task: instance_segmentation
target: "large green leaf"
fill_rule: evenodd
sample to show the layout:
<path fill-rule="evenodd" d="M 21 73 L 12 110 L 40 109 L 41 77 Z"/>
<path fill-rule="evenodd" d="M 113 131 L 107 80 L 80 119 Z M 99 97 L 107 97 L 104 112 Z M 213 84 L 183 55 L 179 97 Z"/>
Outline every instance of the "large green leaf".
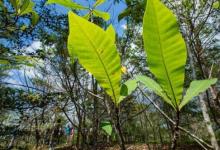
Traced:
<path fill-rule="evenodd" d="M 187 90 L 182 102 L 181 102 L 179 107 L 180 109 L 188 103 L 189 103 L 190 99 L 191 101 L 193 97 L 197 96 L 201 93 L 207 90 L 209 87 L 217 82 L 217 79 L 212 79 L 208 80 L 200 80 L 192 81 L 189 88 Z"/>
<path fill-rule="evenodd" d="M 136 81 L 138 81 L 145 85 L 146 87 L 154 92 L 159 96 L 163 98 L 163 100 L 175 108 L 175 105 L 173 105 L 170 99 L 169 99 L 164 91 L 158 83 L 152 79 L 146 76 L 140 76 L 142 75 L 135 77 Z"/>
<path fill-rule="evenodd" d="M 110 95 L 115 104 L 118 102 L 120 94 L 121 68 L 120 62 L 120 58 L 115 45 L 112 35 L 112 30 L 110 33 L 108 28 L 107 30 L 108 32 L 104 31 L 103 29 L 81 17 L 78 16 L 72 12 L 69 12 L 69 25 L 70 31 L 68 41 L 68 49 L 71 57 L 77 56 L 81 65 L 96 78 L 101 87 L 103 87 L 108 95 Z"/>
<path fill-rule="evenodd" d="M 177 21 L 173 13 L 163 4 L 158 0 L 147 0 L 147 4 L 145 13 L 144 18 L 143 33 L 144 43 L 145 49 L 147 54 L 148 64 L 152 73 L 154 74 L 158 81 L 161 86 L 167 94 L 170 99 L 172 100 L 172 104 L 177 108 L 182 98 L 183 85 L 185 72 L 184 70 L 186 61 L 186 48 L 185 43 L 180 33 L 178 28 Z"/>
<path fill-rule="evenodd" d="M 46 4 L 55 4 L 53 3 L 58 4 L 72 9 L 84 10 L 82 9 L 89 9 L 76 3 L 71 0 L 48 0 Z"/>
<path fill-rule="evenodd" d="M 123 84 L 122 84 L 120 92 L 120 96 L 121 95 L 118 102 L 119 103 L 123 100 L 134 91 L 137 87 L 137 81 L 135 80 L 129 80 L 127 81 Z"/>

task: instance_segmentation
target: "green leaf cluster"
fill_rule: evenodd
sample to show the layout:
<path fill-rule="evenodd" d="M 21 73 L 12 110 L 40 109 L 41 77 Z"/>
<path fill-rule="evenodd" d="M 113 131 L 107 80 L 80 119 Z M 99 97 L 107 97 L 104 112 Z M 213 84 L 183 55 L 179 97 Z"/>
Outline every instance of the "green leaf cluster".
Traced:
<path fill-rule="evenodd" d="M 106 31 L 102 29 L 98 26 L 77 15 L 72 12 L 69 12 L 69 23 L 70 31 L 68 41 L 68 48 L 71 58 L 77 57 L 81 65 L 94 76 L 100 85 L 112 99 L 116 106 L 127 96 L 131 94 L 137 88 L 137 81 L 143 84 L 148 88 L 153 91 L 178 112 L 183 107 L 194 97 L 208 89 L 212 85 L 216 83 L 217 79 L 204 80 L 192 82 L 185 95 L 183 97 L 184 89 L 185 68 L 187 53 L 185 41 L 180 33 L 175 15 L 161 2 L 158 0 L 148 0 L 147 3 L 143 23 L 143 37 L 146 54 L 150 70 L 155 77 L 157 81 L 145 76 L 137 76 L 134 80 L 130 80 L 121 85 L 121 71 L 120 58 L 115 45 L 115 32 L 112 26 L 109 26 Z M 105 1 L 97 1 L 93 6 L 97 6 Z"/>
<path fill-rule="evenodd" d="M 10 0 L 10 2 L 12 5 L 18 16 L 21 16 L 31 14 L 31 21 L 32 25 L 36 25 L 38 23 L 39 17 L 36 11 L 33 9 L 35 5 L 33 1 L 31 0 Z"/>

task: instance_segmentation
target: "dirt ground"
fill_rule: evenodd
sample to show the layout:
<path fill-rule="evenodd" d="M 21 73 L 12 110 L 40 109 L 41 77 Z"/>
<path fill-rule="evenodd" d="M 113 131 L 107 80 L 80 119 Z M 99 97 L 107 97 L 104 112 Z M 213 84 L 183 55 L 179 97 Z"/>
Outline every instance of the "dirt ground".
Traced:
<path fill-rule="evenodd" d="M 136 145 L 126 145 L 126 149 L 129 150 L 169 150 L 169 146 L 163 146 L 163 147 L 156 145 L 139 144 L 138 144 L 134 144 Z M 201 150 L 203 149 L 198 146 L 192 145 L 182 145 L 182 146 L 177 149 L 179 150 Z M 115 145 L 117 146 L 109 147 L 100 147 L 96 149 L 98 150 L 120 150 L 120 149 L 119 145 Z M 56 148 L 56 150 L 76 150 L 76 148 L 72 147 L 73 148 L 69 147 L 59 147 L 61 148 Z"/>

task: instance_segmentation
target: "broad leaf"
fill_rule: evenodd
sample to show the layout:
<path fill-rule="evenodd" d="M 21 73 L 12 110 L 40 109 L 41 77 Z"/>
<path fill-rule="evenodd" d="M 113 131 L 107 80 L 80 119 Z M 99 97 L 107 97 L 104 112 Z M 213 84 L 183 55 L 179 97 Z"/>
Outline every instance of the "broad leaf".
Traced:
<path fill-rule="evenodd" d="M 127 81 L 123 84 L 122 84 L 120 92 L 120 96 L 121 95 L 118 102 L 119 103 L 125 98 L 133 92 L 137 87 L 137 81 L 135 80 L 129 80 Z"/>
<path fill-rule="evenodd" d="M 96 1 L 93 6 L 94 8 L 104 3 L 106 0 L 96 0 Z"/>
<path fill-rule="evenodd" d="M 105 20 L 106 21 L 108 21 L 110 18 L 110 14 L 102 11 L 97 10 L 93 10 L 93 15 L 101 18 Z"/>
<path fill-rule="evenodd" d="M 152 79 L 146 76 L 137 76 L 135 79 L 143 84 L 149 89 L 156 93 L 157 95 L 163 98 L 163 100 L 175 108 L 175 105 L 173 105 L 170 99 L 169 99 L 164 91 L 158 83 Z"/>
<path fill-rule="evenodd" d="M 102 88 L 104 88 L 107 94 L 110 95 L 115 104 L 118 102 L 120 94 L 121 68 L 119 55 L 117 51 L 116 46 L 110 33 L 103 30 L 102 28 L 71 12 L 69 12 L 69 25 L 70 31 L 68 39 L 68 49 L 71 57 L 76 56 L 79 60 L 80 64 L 89 72 L 94 76 Z"/>
<path fill-rule="evenodd" d="M 192 100 L 193 97 L 197 96 L 201 93 L 207 90 L 209 87 L 217 82 L 217 79 L 211 79 L 209 80 L 200 80 L 192 81 L 189 88 L 187 90 L 182 102 L 181 102 L 179 107 L 180 109 Z"/>
<path fill-rule="evenodd" d="M 179 104 L 182 97 L 184 78 L 185 73 L 184 69 L 186 61 L 186 46 L 184 41 L 180 33 L 178 28 L 177 21 L 173 13 L 163 4 L 158 0 L 148 0 L 144 17 L 143 32 L 144 44 L 148 61 L 148 66 L 150 67 L 150 71 L 154 74 L 158 82 L 167 94 L 170 99 L 172 100 L 172 104 L 177 108 Z"/>
<path fill-rule="evenodd" d="M 112 126 L 110 122 L 109 121 L 105 121 L 100 123 L 102 124 L 100 125 L 102 130 L 103 130 L 110 136 L 112 133 Z"/>
<path fill-rule="evenodd" d="M 65 7 L 67 7 L 73 9 L 83 10 L 84 9 L 89 9 L 76 3 L 71 0 L 48 0 L 46 4 L 55 4 L 53 3 L 61 5 Z"/>

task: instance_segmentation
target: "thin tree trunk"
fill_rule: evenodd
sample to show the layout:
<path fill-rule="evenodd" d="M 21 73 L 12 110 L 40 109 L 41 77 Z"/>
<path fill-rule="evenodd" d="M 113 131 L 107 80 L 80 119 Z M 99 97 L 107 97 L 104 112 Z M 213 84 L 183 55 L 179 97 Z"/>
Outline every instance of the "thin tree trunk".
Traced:
<path fill-rule="evenodd" d="M 82 122 L 82 130 L 83 128 L 82 133 L 81 148 L 83 150 L 84 150 L 87 142 L 87 136 L 86 136 L 88 132 L 86 128 L 86 113 L 82 112 L 83 117 L 81 118 L 83 119 Z M 83 105 L 83 109 L 85 109 L 84 103 Z"/>
<path fill-rule="evenodd" d="M 7 150 L 11 150 L 12 149 L 15 142 L 15 135 L 13 134 L 9 144 Z"/>
<path fill-rule="evenodd" d="M 97 148 L 98 132 L 99 126 L 98 111 L 98 102 L 96 97 L 94 97 L 93 100 L 93 107 L 94 105 L 93 114 L 93 140 L 92 138 L 93 142 L 92 140 L 93 144 L 93 149 L 96 150 Z M 97 95 L 97 87 L 98 87 L 97 83 L 94 79 L 94 77 L 92 77 L 93 91 L 93 93 Z"/>
<path fill-rule="evenodd" d="M 51 132 L 49 140 L 49 150 L 54 150 L 54 136 L 53 138 L 54 134 L 54 130 L 56 122 L 56 114 L 55 114 L 53 122 L 53 125 L 51 129 Z"/>
<path fill-rule="evenodd" d="M 77 136 L 76 145 L 77 149 L 80 149 L 80 137 L 82 130 L 81 132 L 82 128 L 82 119 L 79 115 L 78 118 L 79 122 Z"/>
<path fill-rule="evenodd" d="M 209 134 L 210 136 L 211 143 L 215 150 L 219 150 L 219 148 L 215 134 L 213 130 L 211 120 L 209 115 L 208 112 L 204 99 L 204 95 L 202 93 L 199 97 L 199 99 L 203 115 L 204 120 Z"/>
<path fill-rule="evenodd" d="M 161 145 L 160 149 L 162 149 L 164 144 L 163 139 L 163 137 L 161 133 L 161 128 L 159 122 L 158 124 L 158 132 L 160 140 Z"/>
<path fill-rule="evenodd" d="M 145 117 L 148 122 L 149 122 L 149 126 L 151 127 L 153 133 L 153 137 L 154 143 L 156 143 L 156 137 L 155 126 L 154 128 L 153 124 L 150 119 L 147 113 L 145 113 Z M 153 149 L 155 149 L 155 144 L 153 145 Z"/>
<path fill-rule="evenodd" d="M 35 137 L 36 143 L 36 147 L 37 149 L 39 145 L 40 135 L 38 128 L 38 120 L 36 116 L 35 121 Z"/>

